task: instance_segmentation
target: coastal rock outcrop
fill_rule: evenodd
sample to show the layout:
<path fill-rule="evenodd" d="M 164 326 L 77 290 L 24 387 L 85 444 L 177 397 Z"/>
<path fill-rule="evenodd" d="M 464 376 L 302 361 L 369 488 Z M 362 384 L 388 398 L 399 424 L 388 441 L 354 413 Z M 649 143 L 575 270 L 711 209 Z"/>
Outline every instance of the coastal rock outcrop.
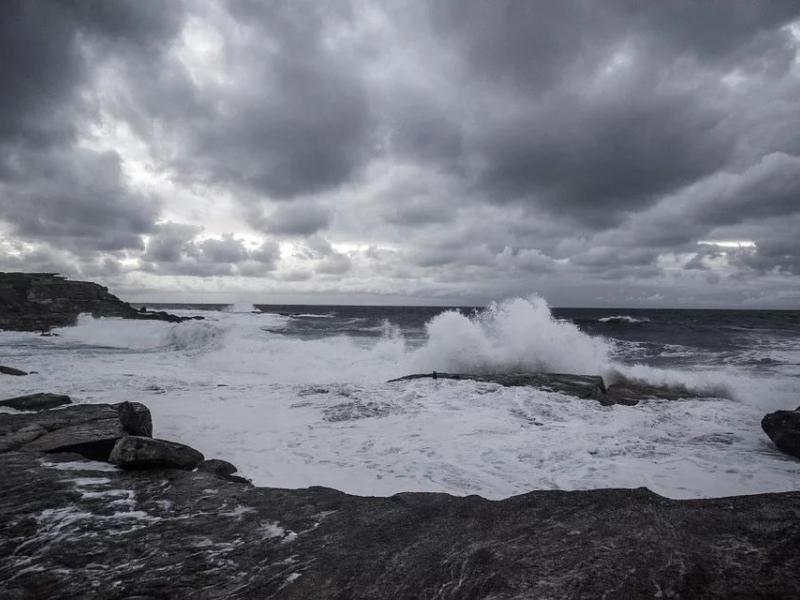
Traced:
<path fill-rule="evenodd" d="M 793 598 L 800 587 L 800 492 L 699 500 L 669 500 L 642 488 L 581 491 L 536 491 L 498 501 L 436 493 L 404 493 L 389 497 L 359 497 L 320 487 L 294 490 L 253 487 L 220 477 L 234 466 L 224 461 L 209 461 L 195 471 L 176 468 L 122 469 L 69 452 L 44 453 L 30 444 L 0 450 L 0 585 L 4 598 L 104 599 L 109 598 L 269 598 L 438 599 L 609 598 Z M 139 417 L 141 427 L 149 423 L 144 406 L 132 404 L 121 411 L 117 407 L 81 405 L 51 412 L 83 414 L 86 430 L 97 424 L 99 437 L 106 434 L 109 409 Z M 43 427 L 43 413 L 26 413 L 0 423 L 3 436 Z"/>
<path fill-rule="evenodd" d="M 107 460 L 118 438 L 128 435 L 152 436 L 152 425 L 149 411 L 142 404 L 127 402 L 117 405 L 99 404 L 78 405 L 62 409 L 25 414 L 0 414 L 0 452 L 15 450 L 49 452 L 74 452 L 86 457 L 99 460 Z"/>
<path fill-rule="evenodd" d="M 111 463 L 127 469 L 135 469 L 161 467 L 191 470 L 199 466 L 204 460 L 202 453 L 188 446 L 181 444 L 164 440 L 141 436 L 126 436 L 118 439 L 113 448 L 108 459 Z"/>
<path fill-rule="evenodd" d="M 140 311 L 108 292 L 107 288 L 93 282 L 71 281 L 54 273 L 0 273 L 0 329 L 26 331 L 46 331 L 54 327 L 70 326 L 76 323 L 79 314 L 88 313 L 96 317 L 120 317 L 130 319 L 159 320 L 180 323 L 188 318 L 161 312 Z"/>
<path fill-rule="evenodd" d="M 60 406 L 71 404 L 72 402 L 69 396 L 60 394 L 44 393 L 37 393 L 0 400 L 0 407 L 12 408 L 18 410 L 36 411 L 54 408 Z"/>
<path fill-rule="evenodd" d="M 761 424 L 762 428 L 780 451 L 800 459 L 800 409 L 792 411 L 786 410 L 777 411 L 766 415 L 762 420 Z"/>
<path fill-rule="evenodd" d="M 681 398 L 699 397 L 682 386 L 657 386 L 618 377 L 616 381 L 607 387 L 601 376 L 589 375 L 544 373 L 457 374 L 450 373 L 432 372 L 430 373 L 414 374 L 390 380 L 389 383 L 421 379 L 429 379 L 468 380 L 493 383 L 505 386 L 514 387 L 524 386 L 559 392 L 579 398 L 595 400 L 606 406 L 617 404 L 632 406 L 637 404 L 641 400 L 651 398 L 673 400 Z"/>

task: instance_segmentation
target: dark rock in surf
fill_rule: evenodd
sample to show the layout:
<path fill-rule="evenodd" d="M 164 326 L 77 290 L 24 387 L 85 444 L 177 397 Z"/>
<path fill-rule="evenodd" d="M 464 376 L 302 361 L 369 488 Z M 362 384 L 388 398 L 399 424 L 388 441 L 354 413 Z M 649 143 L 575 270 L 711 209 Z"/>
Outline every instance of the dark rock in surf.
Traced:
<path fill-rule="evenodd" d="M 0 374 L 15 376 L 24 376 L 29 374 L 24 371 L 14 368 L 6 366 L 0 365 Z"/>
<path fill-rule="evenodd" d="M 605 397 L 605 387 L 601 376 L 541 373 L 510 373 L 488 374 L 459 374 L 436 372 L 416 374 L 390 380 L 389 383 L 426 378 L 456 380 L 468 380 L 493 383 L 511 387 L 527 386 L 561 392 L 581 398 L 588 398 L 600 400 Z"/>
<path fill-rule="evenodd" d="M 71 404 L 72 402 L 69 396 L 49 393 L 39 393 L 15 397 L 3 400 L 0 400 L 0 406 L 21 410 L 34 411 L 51 409 L 60 406 Z"/>
<path fill-rule="evenodd" d="M 607 404 L 637 405 L 640 400 L 649 399 L 677 400 L 684 398 L 695 398 L 699 395 L 691 392 L 684 386 L 655 386 L 639 381 L 623 379 L 608 386 L 606 393 Z"/>
<path fill-rule="evenodd" d="M 165 468 L 175 468 L 189 470 L 196 469 L 204 460 L 204 456 L 198 451 L 188 446 L 174 442 L 147 437 L 131 436 L 126 436 L 117 440 L 109 456 L 109 462 L 126 469 Z"/>
<path fill-rule="evenodd" d="M 120 317 L 130 319 L 159 320 L 178 323 L 188 319 L 163 312 L 141 312 L 108 292 L 107 288 L 91 282 L 71 281 L 52 273 L 0 273 L 0 329 L 26 331 L 46 331 L 52 328 L 75 325 L 79 314 L 86 313 L 99 317 Z"/>
<path fill-rule="evenodd" d="M 32 414 L 0 414 L 0 453 L 13 450 L 39 452 L 73 452 L 95 460 L 107 460 L 117 440 L 126 435 L 148 436 L 153 433 L 149 412 L 142 404 L 126 402 L 118 405 L 98 404 L 75 405 L 60 410 L 44 411 Z"/>
<path fill-rule="evenodd" d="M 238 471 L 237 467 L 230 463 L 230 462 L 218 459 L 210 459 L 205 461 L 197 468 L 202 471 L 212 473 L 224 477 L 232 475 Z"/>
<path fill-rule="evenodd" d="M 790 411 L 785 410 L 774 412 L 766 415 L 762 420 L 761 424 L 762 428 L 779 450 L 796 458 L 800 458 L 800 410 Z"/>
<path fill-rule="evenodd" d="M 426 378 L 436 379 L 465 380 L 494 383 L 505 386 L 523 386 L 558 392 L 584 399 L 593 399 L 606 406 L 617 404 L 631 406 L 636 405 L 641 400 L 654 398 L 672 400 L 699 397 L 682 386 L 655 386 L 633 380 L 621 379 L 606 388 L 602 377 L 590 375 L 540 373 L 461 374 L 460 374 L 433 372 L 432 373 L 414 374 L 390 380 L 389 383 Z"/>

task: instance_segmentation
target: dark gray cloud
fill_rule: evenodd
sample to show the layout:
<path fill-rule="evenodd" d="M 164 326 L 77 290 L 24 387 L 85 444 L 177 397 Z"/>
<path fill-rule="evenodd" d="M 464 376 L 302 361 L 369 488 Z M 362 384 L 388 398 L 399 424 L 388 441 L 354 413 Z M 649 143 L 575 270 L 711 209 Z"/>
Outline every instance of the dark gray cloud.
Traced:
<path fill-rule="evenodd" d="M 251 248 L 241 239 L 230 233 L 217 238 L 213 237 L 198 239 L 202 231 L 201 227 L 180 223 L 166 222 L 158 225 L 154 234 L 149 236 L 145 253 L 142 256 L 144 270 L 160 274 L 208 276 L 240 275 L 249 277 L 265 275 L 275 269 L 280 256 L 280 249 L 274 241 L 264 240 L 257 248 Z"/>
<path fill-rule="evenodd" d="M 6 92 L 0 95 L 0 219 L 7 222 L 15 234 L 34 240 L 45 240 L 61 247 L 105 251 L 142 248 L 141 234 L 151 231 L 160 211 L 156 202 L 145 194 L 130 190 L 121 171 L 119 155 L 112 151 L 97 151 L 79 143 L 85 129 L 97 121 L 98 107 L 86 90 L 92 81 L 96 65 L 92 59 L 92 45 L 98 43 L 107 49 L 124 48 L 126 52 L 148 54 L 179 30 L 179 18 L 171 8 L 125 0 L 113 3 L 21 1 L 11 0 L 0 5 L 0 85 Z"/>
<path fill-rule="evenodd" d="M 312 203 L 298 203 L 294 204 L 279 205 L 268 217 L 257 217 L 255 224 L 257 228 L 266 232 L 279 235 L 300 236 L 310 236 L 329 227 L 331 219 L 331 212 L 326 208 Z"/>
<path fill-rule="evenodd" d="M 44 268 L 156 288 L 159 276 L 269 278 L 301 291 L 413 295 L 432 298 L 486 298 L 538 290 L 564 302 L 759 302 L 770 295 L 791 301 L 800 286 L 800 122 L 800 5 L 794 0 L 732 0 L 723 7 L 704 2 L 562 1 L 339 2 L 233 0 L 181 2 L 11 0 L 0 11 L 0 185 L 0 267 Z"/>

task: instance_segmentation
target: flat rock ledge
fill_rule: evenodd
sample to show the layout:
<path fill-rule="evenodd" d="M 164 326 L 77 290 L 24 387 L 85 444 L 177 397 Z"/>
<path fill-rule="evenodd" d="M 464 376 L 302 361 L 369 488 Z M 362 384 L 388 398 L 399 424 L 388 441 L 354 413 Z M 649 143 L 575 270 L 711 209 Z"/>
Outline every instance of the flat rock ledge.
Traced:
<path fill-rule="evenodd" d="M 579 398 L 595 400 L 606 406 L 617 404 L 633 406 L 643 399 L 656 399 L 671 400 L 700 397 L 698 393 L 693 392 L 682 386 L 655 386 L 642 382 L 620 378 L 613 384 L 606 386 L 602 377 L 597 375 L 538 373 L 458 374 L 450 373 L 432 372 L 404 376 L 400 378 L 389 380 L 389 383 L 421 379 L 467 380 L 491 383 L 513 387 L 525 386 L 559 392 Z"/>
<path fill-rule="evenodd" d="M 128 319 L 157 320 L 172 322 L 180 322 L 190 319 L 202 319 L 202 317 L 182 317 L 159 311 L 155 312 L 138 310 L 110 293 L 107 288 L 93 282 L 71 281 L 52 273 L 10 273 L 0 272 L 0 330 L 37 331 L 45 332 L 52 328 L 75 325 L 80 314 L 88 313 L 96 317 L 120 317 Z"/>
<path fill-rule="evenodd" d="M 17 410 L 36 411 L 49 409 L 65 405 L 71 404 L 72 402 L 70 397 L 66 395 L 49 393 L 37 393 L 0 400 L 0 407 L 11 408 Z"/>
<path fill-rule="evenodd" d="M 576 491 L 537 491 L 500 501 L 432 493 L 405 493 L 386 498 L 357 497 L 322 487 L 294 490 L 254 487 L 230 478 L 236 467 L 224 461 L 205 461 L 194 471 L 178 468 L 120 469 L 107 462 L 86 459 L 87 446 L 56 443 L 50 436 L 102 439 L 146 434 L 151 419 L 142 404 L 81 405 L 39 413 L 0 414 L 0 440 L 18 440 L 0 447 L 0 588 L 3 598 L 158 599 L 205 598 L 367 599 L 690 598 L 794 598 L 800 586 L 800 492 L 677 502 L 643 489 Z"/>

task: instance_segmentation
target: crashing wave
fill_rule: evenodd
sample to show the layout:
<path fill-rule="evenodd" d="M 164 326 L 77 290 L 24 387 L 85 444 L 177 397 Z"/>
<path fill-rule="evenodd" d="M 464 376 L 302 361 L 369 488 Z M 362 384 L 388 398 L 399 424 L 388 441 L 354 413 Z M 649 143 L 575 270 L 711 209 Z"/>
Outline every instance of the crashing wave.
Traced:
<path fill-rule="evenodd" d="M 597 322 L 606 323 L 622 323 L 633 324 L 646 323 L 651 321 L 647 318 L 638 318 L 632 317 L 628 315 L 615 315 L 613 316 L 599 318 Z"/>

